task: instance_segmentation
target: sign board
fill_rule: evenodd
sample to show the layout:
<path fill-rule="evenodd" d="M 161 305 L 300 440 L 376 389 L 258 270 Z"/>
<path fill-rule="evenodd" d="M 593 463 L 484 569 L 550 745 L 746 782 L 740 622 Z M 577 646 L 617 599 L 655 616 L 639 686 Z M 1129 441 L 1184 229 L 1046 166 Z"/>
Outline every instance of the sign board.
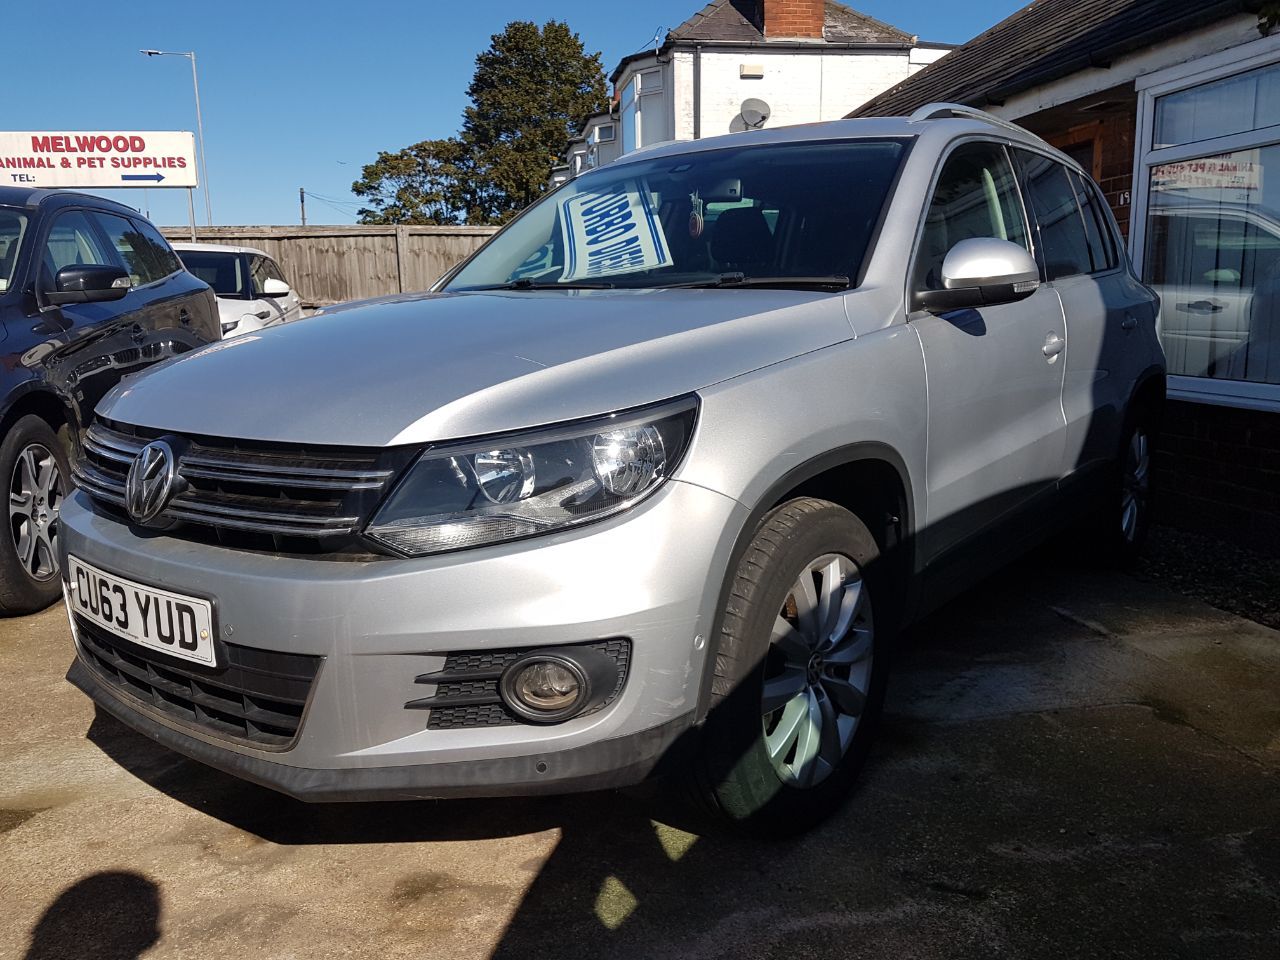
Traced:
<path fill-rule="evenodd" d="M 612 185 L 603 192 L 587 192 L 571 195 L 560 203 L 562 234 L 565 253 L 565 265 L 561 280 L 584 280 L 670 266 L 672 259 L 660 222 L 652 206 L 647 189 L 639 181 L 629 180 Z"/>
<path fill-rule="evenodd" d="M 41 132 L 0 132 L 0 185 L 61 188 L 197 187 L 194 136 L 190 131 L 45 131 Z"/>
<path fill-rule="evenodd" d="M 1263 164 L 1257 159 L 1258 150 L 1156 165 L 1151 171 L 1151 189 L 1155 192 L 1178 191 L 1183 194 L 1213 201 L 1246 203 L 1255 202 L 1262 188 Z"/>

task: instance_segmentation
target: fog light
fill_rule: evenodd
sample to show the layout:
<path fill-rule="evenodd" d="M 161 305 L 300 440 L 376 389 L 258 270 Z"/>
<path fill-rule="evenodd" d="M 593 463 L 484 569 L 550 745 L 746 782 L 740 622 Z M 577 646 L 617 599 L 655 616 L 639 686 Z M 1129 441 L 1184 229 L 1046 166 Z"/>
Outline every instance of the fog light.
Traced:
<path fill-rule="evenodd" d="M 522 668 L 514 677 L 512 684 L 512 692 L 526 706 L 540 712 L 558 712 L 572 706 L 582 694 L 582 684 L 578 676 L 564 665 L 552 662 L 535 662 Z"/>
<path fill-rule="evenodd" d="M 618 666 L 608 657 L 592 649 L 561 648 L 526 655 L 509 666 L 500 678 L 499 691 L 508 708 L 525 720 L 537 723 L 553 723 L 571 719 L 602 703 L 615 687 L 618 679 Z"/>

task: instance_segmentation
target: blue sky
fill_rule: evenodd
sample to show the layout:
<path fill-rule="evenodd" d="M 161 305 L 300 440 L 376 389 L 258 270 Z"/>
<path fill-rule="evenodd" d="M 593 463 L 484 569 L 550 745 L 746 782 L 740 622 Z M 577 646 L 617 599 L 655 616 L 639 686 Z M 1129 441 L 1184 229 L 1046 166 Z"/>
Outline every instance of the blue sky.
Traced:
<path fill-rule="evenodd" d="M 189 62 L 177 57 L 145 58 L 140 47 L 197 52 L 215 224 L 297 224 L 299 186 L 307 187 L 309 223 L 353 223 L 357 206 L 349 185 L 378 152 L 457 132 L 476 55 L 509 20 L 566 20 L 591 51 L 600 51 L 607 73 L 621 57 L 646 46 L 655 33 L 677 25 L 702 6 L 702 0 L 654 0 L 633 4 L 599 0 L 473 0 L 461 3 L 309 0 L 231 0 L 200 4 L 161 2 L 103 3 L 99 0 L 65 0 L 57 5 L 57 27 L 31 22 L 10 32 L 4 56 L 8 86 L 1 123 L 8 130 L 195 129 Z M 962 4 L 927 0 L 854 0 L 853 7 L 929 40 L 960 43 L 1022 6 L 1017 0 L 973 0 Z M 146 208 L 156 222 L 167 225 L 187 222 L 185 190 L 114 191 L 125 203 Z M 203 203 L 197 194 L 198 217 L 203 224 Z"/>

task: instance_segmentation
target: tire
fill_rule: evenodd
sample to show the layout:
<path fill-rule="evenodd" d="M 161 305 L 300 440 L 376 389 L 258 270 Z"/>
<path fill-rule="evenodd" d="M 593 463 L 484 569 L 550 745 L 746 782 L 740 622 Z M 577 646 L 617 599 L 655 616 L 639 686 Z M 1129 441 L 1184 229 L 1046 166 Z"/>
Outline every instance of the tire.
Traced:
<path fill-rule="evenodd" d="M 866 758 L 882 705 L 888 664 L 890 607 L 878 547 L 867 527 L 850 512 L 830 502 L 805 497 L 788 502 L 767 516 L 743 555 L 734 576 L 717 640 L 711 703 L 694 767 L 694 788 L 718 820 L 744 832 L 772 838 L 802 833 L 831 814 L 842 803 Z M 874 618 L 873 597 L 882 596 L 880 622 Z"/>
<path fill-rule="evenodd" d="M 1107 564 L 1124 568 L 1134 565 L 1142 550 L 1150 527 L 1152 492 L 1152 455 L 1155 443 L 1155 417 L 1143 409 L 1136 409 L 1127 419 L 1122 432 L 1122 439 L 1106 490 L 1087 529 L 1091 531 L 1090 542 L 1081 545 L 1095 558 Z"/>
<path fill-rule="evenodd" d="M 57 548 L 61 499 L 67 488 L 70 474 L 65 444 L 46 421 L 35 415 L 25 415 L 15 422 L 0 443 L 0 475 L 9 487 L 8 529 L 0 539 L 0 614 L 10 616 L 36 612 L 52 604 L 61 595 L 60 560 Z"/>

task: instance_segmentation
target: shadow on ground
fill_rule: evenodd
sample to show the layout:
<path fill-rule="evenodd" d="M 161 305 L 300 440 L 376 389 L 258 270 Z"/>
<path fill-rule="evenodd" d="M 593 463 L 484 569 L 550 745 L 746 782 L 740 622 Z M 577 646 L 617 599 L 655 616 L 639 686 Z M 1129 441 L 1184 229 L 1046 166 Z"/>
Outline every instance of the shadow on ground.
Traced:
<path fill-rule="evenodd" d="M 91 740 L 137 776 L 193 808 L 280 846 L 468 841 L 557 829 L 561 835 L 499 939 L 494 957 L 982 957 L 1276 957 L 1280 935 L 1280 786 L 1273 768 L 1190 724 L 1179 700 L 1195 701 L 1197 689 L 1164 677 L 1158 704 L 1143 693 L 1162 666 L 1063 603 L 1112 588 L 1127 624 L 1160 623 L 1159 600 L 1131 601 L 1124 580 L 1108 585 L 1041 555 L 939 612 L 905 638 L 880 741 L 849 803 L 830 823 L 798 841 L 772 844 L 686 832 L 656 798 L 607 794 L 528 800 L 423 802 L 376 805 L 305 805 L 179 759 L 101 714 L 90 729 Z M 427 861 L 396 886 L 402 901 L 428 906 L 443 883 Z M 75 920 L 54 906 L 41 924 Z"/>

